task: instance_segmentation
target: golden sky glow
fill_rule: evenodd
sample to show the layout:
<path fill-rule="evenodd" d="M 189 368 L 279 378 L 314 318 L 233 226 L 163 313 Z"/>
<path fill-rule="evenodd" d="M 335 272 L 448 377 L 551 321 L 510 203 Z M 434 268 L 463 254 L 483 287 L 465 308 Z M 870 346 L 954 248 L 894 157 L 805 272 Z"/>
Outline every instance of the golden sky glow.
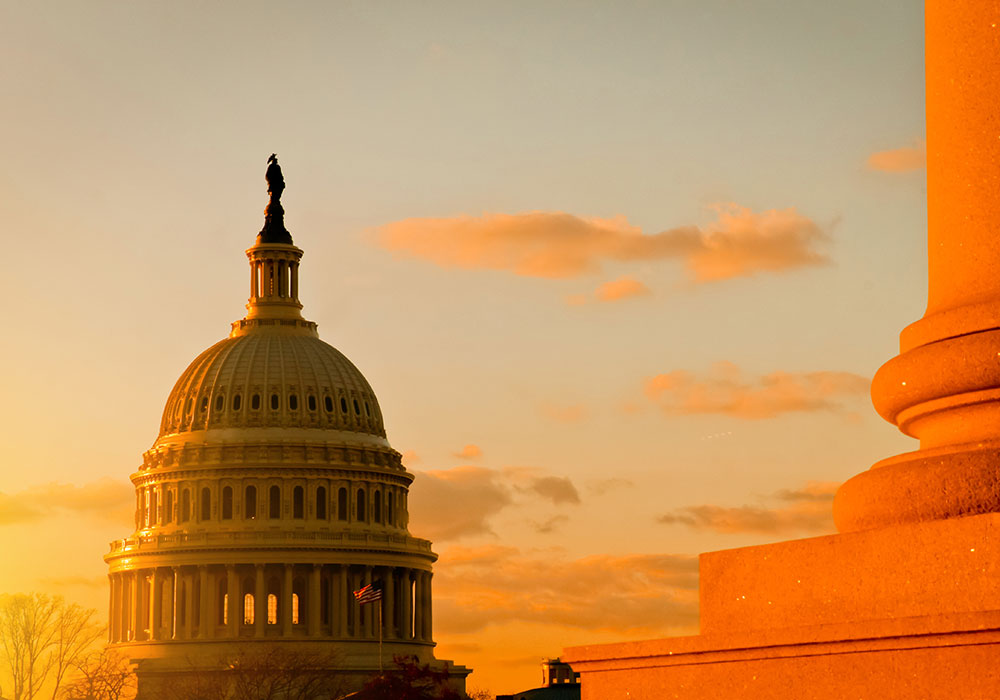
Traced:
<path fill-rule="evenodd" d="M 923 151 L 922 14 L 912 2 L 678 2 L 655 3 L 211 3 L 7 3 L 0 7 L 0 124 L 6 136 L 0 196 L 5 264 L 0 286 L 8 310 L 0 351 L 6 386 L 0 408 L 0 543 L 11 566 L 0 568 L 0 591 L 50 590 L 106 613 L 106 543 L 130 533 L 133 492 L 127 478 L 155 437 L 166 395 L 183 368 L 245 312 L 245 250 L 262 224 L 265 157 L 276 150 L 284 167 L 286 224 L 305 254 L 302 265 L 303 314 L 365 373 L 380 400 L 390 441 L 417 477 L 411 493 L 412 533 L 434 540 L 436 653 L 476 668 L 469 685 L 509 693 L 537 684 L 537 662 L 566 646 L 690 631 L 697 624 L 697 552 L 829 532 L 831 486 L 911 444 L 873 414 L 866 387 L 876 368 L 897 352 L 897 332 L 923 314 L 926 281 Z"/>

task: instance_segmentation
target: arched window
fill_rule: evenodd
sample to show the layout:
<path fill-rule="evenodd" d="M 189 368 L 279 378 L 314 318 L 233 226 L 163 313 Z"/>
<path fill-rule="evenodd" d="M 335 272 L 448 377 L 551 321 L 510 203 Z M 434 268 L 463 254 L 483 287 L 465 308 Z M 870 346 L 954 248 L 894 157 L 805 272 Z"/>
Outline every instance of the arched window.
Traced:
<path fill-rule="evenodd" d="M 333 402 L 332 398 L 329 396 L 324 397 L 324 406 L 327 413 L 332 413 L 334 409 Z"/>
<path fill-rule="evenodd" d="M 181 493 L 180 518 L 180 522 L 189 522 L 191 514 L 190 491 L 189 489 L 184 489 Z"/>
<path fill-rule="evenodd" d="M 148 526 L 152 527 L 157 525 L 157 505 L 158 495 L 156 489 L 150 489 L 150 504 L 148 512 Z"/>
<path fill-rule="evenodd" d="M 211 516 L 211 496 L 209 487 L 204 487 L 201 491 L 201 520 L 204 521 L 210 520 Z"/>
<path fill-rule="evenodd" d="M 376 523 L 382 523 L 382 514 L 381 509 L 382 503 L 380 490 L 375 490 L 373 498 L 373 518 Z"/>
<path fill-rule="evenodd" d="M 295 625 L 299 624 L 299 598 L 298 594 L 294 593 L 292 595 L 292 605 L 291 609 L 292 615 L 292 624 Z"/>
<path fill-rule="evenodd" d="M 304 518 L 304 489 L 300 485 L 293 488 L 293 518 L 298 519 Z"/>
<path fill-rule="evenodd" d="M 233 489 L 229 486 L 224 486 L 222 494 L 222 520 L 231 520 L 233 516 Z"/>
<path fill-rule="evenodd" d="M 366 400 L 364 403 L 365 411 L 365 413 L 367 417 L 371 417 L 370 407 L 368 402 Z"/>
<path fill-rule="evenodd" d="M 307 401 L 308 409 L 313 412 L 317 410 L 316 396 L 309 394 Z"/>
<path fill-rule="evenodd" d="M 221 412 L 224 407 L 225 398 L 223 394 L 217 395 L 216 401 L 215 410 Z"/>
<path fill-rule="evenodd" d="M 244 595 L 243 624 L 248 625 L 254 624 L 255 617 L 254 600 L 253 594 L 248 593 Z"/>
<path fill-rule="evenodd" d="M 340 402 L 342 412 L 346 414 L 348 411 L 348 407 L 346 399 L 347 398 L 341 397 Z"/>
<path fill-rule="evenodd" d="M 327 492 L 325 487 L 321 486 L 317 488 L 316 495 L 316 506 L 315 511 L 317 519 L 323 520 L 327 520 Z"/>
<path fill-rule="evenodd" d="M 272 394 L 270 401 L 270 406 L 272 410 L 278 410 L 280 404 L 279 402 L 279 398 L 277 394 Z"/>
<path fill-rule="evenodd" d="M 337 502 L 338 519 L 342 521 L 348 521 L 348 501 L 346 488 L 340 488 L 338 492 L 338 504 Z"/>
<path fill-rule="evenodd" d="M 248 485 L 245 490 L 244 517 L 249 520 L 256 519 L 257 509 L 257 490 L 255 485 Z"/>
<path fill-rule="evenodd" d="M 276 485 L 272 485 L 269 490 L 269 518 L 274 519 L 280 518 L 281 504 L 280 487 Z"/>
<path fill-rule="evenodd" d="M 360 412 L 359 403 L 357 399 L 353 399 L 353 405 L 354 411 L 356 415 L 360 415 Z"/>
<path fill-rule="evenodd" d="M 165 524 L 169 524 L 173 521 L 174 498 L 174 494 L 173 490 L 168 489 L 166 493 L 165 502 L 165 507 L 163 520 Z"/>
<path fill-rule="evenodd" d="M 277 624 L 278 606 L 278 600 L 275 594 L 272 593 L 267 596 L 267 625 L 273 625 Z"/>
<path fill-rule="evenodd" d="M 394 494 L 391 490 L 387 494 L 387 521 L 390 526 L 395 526 L 394 500 Z"/>
<path fill-rule="evenodd" d="M 251 410 L 259 410 L 261 403 L 260 394 L 254 393 L 251 399 Z"/>
<path fill-rule="evenodd" d="M 239 411 L 241 408 L 241 394 L 237 394 L 233 396 L 232 405 L 232 411 Z"/>
<path fill-rule="evenodd" d="M 288 399 L 289 405 L 289 409 L 294 411 L 298 409 L 298 400 L 296 394 L 290 394 Z"/>
<path fill-rule="evenodd" d="M 366 522 L 366 508 L 365 493 L 364 489 L 359 489 L 357 493 L 356 504 L 357 520 L 360 522 Z"/>

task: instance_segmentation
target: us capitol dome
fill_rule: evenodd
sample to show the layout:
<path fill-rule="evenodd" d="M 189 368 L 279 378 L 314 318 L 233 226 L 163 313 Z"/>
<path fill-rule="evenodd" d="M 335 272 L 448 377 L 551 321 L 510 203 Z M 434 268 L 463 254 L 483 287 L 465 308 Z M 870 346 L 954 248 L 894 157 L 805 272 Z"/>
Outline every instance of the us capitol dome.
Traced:
<path fill-rule="evenodd" d="M 233 323 L 228 337 L 207 348 L 183 371 L 166 400 L 158 436 L 131 478 L 136 494 L 134 534 L 112 543 L 107 561 L 111 588 L 109 642 L 136 664 L 140 698 L 156 698 L 164 684 L 215 668 L 233 655 L 266 648 L 325 655 L 353 688 L 400 655 L 449 671 L 460 689 L 470 669 L 433 658 L 431 578 L 435 556 L 429 542 L 408 533 L 408 490 L 413 478 L 388 442 L 377 398 L 367 380 L 348 358 L 318 337 L 316 324 L 302 317 L 299 296 L 300 251 L 284 225 L 280 198 L 285 182 L 273 155 L 267 171 L 270 198 L 263 228 L 246 253 L 250 267 L 247 316 Z M 370 584 L 381 591 L 382 601 L 360 605 L 353 593 Z"/>

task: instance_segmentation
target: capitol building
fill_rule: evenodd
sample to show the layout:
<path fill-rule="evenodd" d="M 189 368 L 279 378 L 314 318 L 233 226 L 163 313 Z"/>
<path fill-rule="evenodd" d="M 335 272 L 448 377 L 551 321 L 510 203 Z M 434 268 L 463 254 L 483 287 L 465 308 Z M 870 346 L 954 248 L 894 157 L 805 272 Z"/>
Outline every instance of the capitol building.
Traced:
<path fill-rule="evenodd" d="M 460 688 L 470 669 L 433 658 L 431 580 L 435 556 L 429 541 L 411 536 L 408 530 L 408 489 L 413 479 L 388 441 L 378 400 L 363 374 L 339 351 L 319 338 L 316 324 L 302 317 L 299 291 L 301 251 L 284 225 L 280 196 L 285 184 L 274 157 L 267 171 L 270 196 L 263 229 L 246 253 L 250 265 L 247 316 L 232 323 L 229 336 L 205 350 L 182 372 L 167 399 L 157 438 L 131 479 L 136 493 L 134 534 L 114 542 L 105 558 L 111 572 L 109 642 L 136 664 L 141 698 L 157 696 L 156 688 L 196 672 L 214 669 L 234 654 L 274 647 L 335 658 L 348 686 L 356 688 L 399 655 L 449 671 Z M 360 606 L 352 593 L 371 583 L 382 588 L 382 601 Z"/>

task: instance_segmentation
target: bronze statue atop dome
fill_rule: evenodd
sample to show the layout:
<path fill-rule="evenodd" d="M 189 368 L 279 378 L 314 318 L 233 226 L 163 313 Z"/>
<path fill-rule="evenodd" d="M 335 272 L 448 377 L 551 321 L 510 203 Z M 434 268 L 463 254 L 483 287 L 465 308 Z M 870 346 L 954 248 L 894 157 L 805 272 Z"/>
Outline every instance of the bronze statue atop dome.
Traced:
<path fill-rule="evenodd" d="M 292 237 L 285 227 L 283 219 L 284 212 L 280 199 L 285 187 L 284 179 L 276 154 L 272 153 L 268 159 L 268 165 L 265 175 L 268 186 L 269 202 L 265 210 L 265 220 L 264 225 L 257 237 L 257 243 L 277 243 L 292 244 Z"/>

